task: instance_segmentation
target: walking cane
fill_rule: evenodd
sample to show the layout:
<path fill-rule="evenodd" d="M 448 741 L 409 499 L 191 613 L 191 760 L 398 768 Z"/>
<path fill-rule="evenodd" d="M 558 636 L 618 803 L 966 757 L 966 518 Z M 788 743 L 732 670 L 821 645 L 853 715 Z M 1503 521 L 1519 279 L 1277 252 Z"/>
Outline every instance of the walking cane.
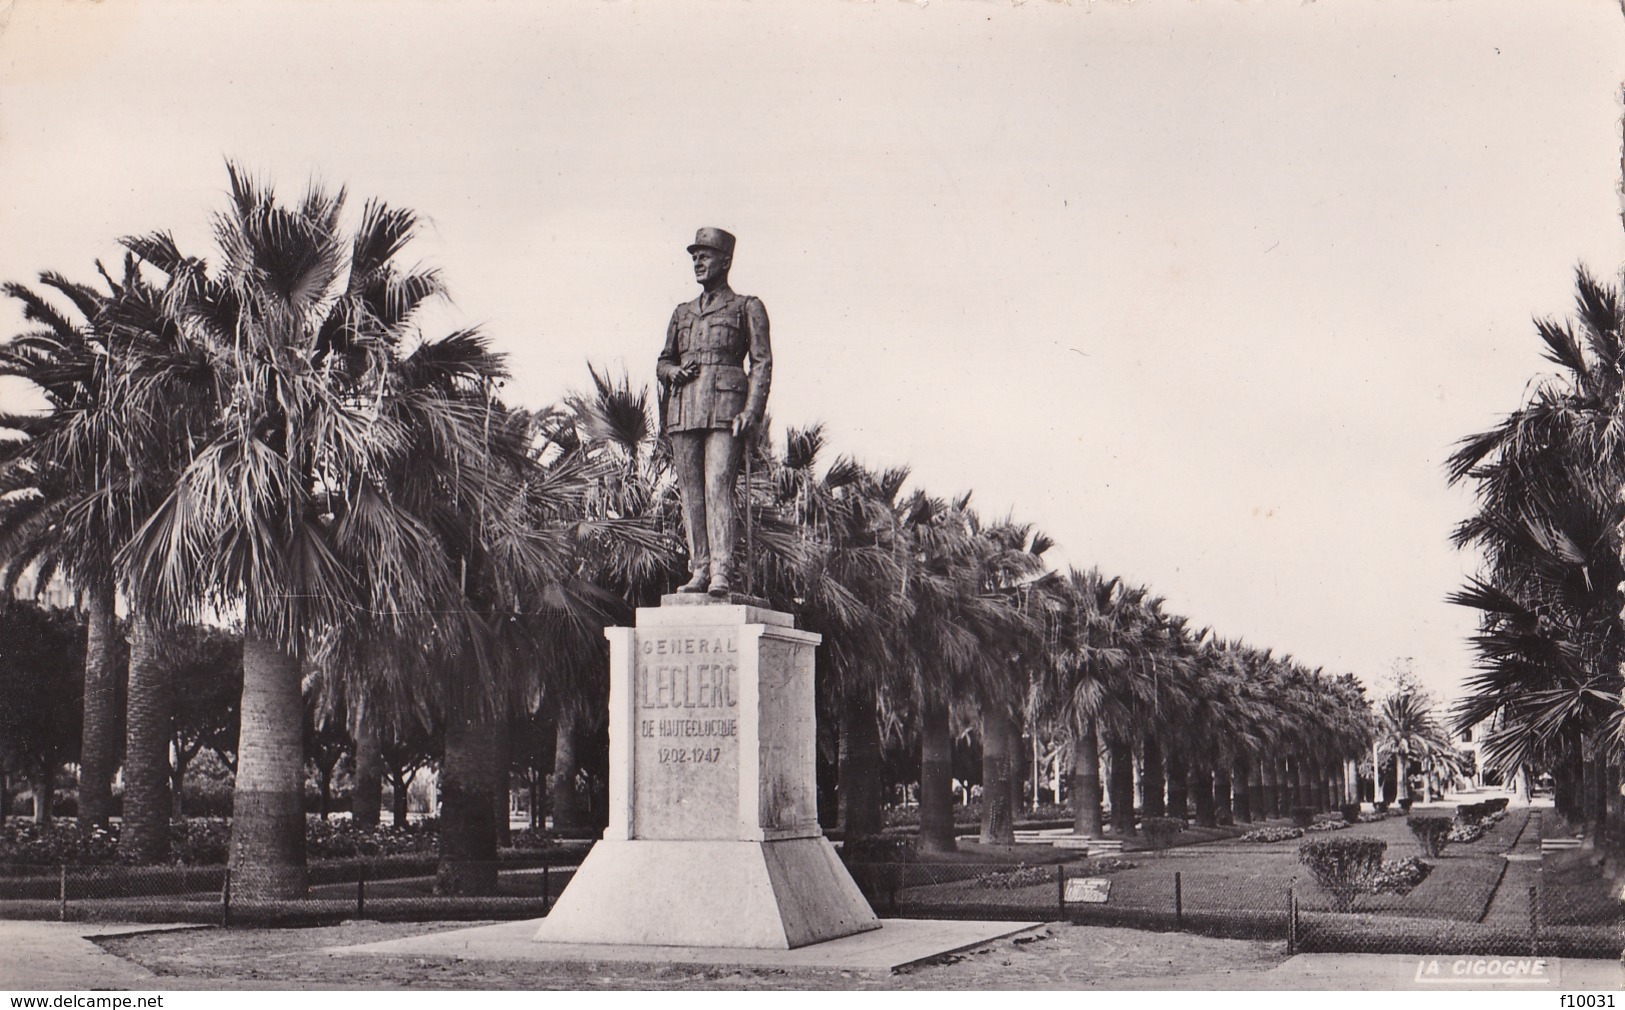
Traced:
<path fill-rule="evenodd" d="M 746 582 L 745 587 L 747 596 L 754 595 L 753 511 L 752 458 L 750 431 L 747 427 L 744 448 L 744 469 L 746 489 L 745 515 L 746 535 Z"/>

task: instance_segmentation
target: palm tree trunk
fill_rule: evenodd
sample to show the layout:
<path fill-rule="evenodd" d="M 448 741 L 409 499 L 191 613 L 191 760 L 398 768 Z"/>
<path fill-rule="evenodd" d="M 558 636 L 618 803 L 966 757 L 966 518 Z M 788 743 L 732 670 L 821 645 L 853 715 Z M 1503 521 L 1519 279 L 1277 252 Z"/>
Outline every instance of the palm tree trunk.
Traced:
<path fill-rule="evenodd" d="M 872 683 L 848 682 L 842 691 L 842 716 L 839 746 L 839 773 L 838 786 L 841 803 L 841 825 L 848 841 L 880 834 L 884 826 L 881 787 L 881 747 L 879 735 L 876 694 Z"/>
<path fill-rule="evenodd" d="M 1165 776 L 1167 784 L 1167 815 L 1183 819 L 1189 815 L 1188 792 L 1188 769 L 1184 753 L 1176 746 L 1169 746 L 1165 759 Z"/>
<path fill-rule="evenodd" d="M 982 811 L 979 841 L 984 844 L 1013 844 L 1015 839 L 1009 764 L 1012 759 L 1010 744 L 1012 733 L 1010 715 L 997 704 L 985 708 L 982 714 L 983 759 L 982 764 Z"/>
<path fill-rule="evenodd" d="M 30 780 L 30 786 L 33 798 L 33 820 L 36 825 L 42 826 L 50 824 L 53 815 L 55 784 L 55 766 L 50 760 L 35 763 Z"/>
<path fill-rule="evenodd" d="M 169 747 L 172 736 L 174 704 L 170 671 L 158 656 L 155 630 L 144 615 L 132 612 L 130 623 L 130 661 L 126 747 L 120 852 L 125 861 L 140 863 L 163 862 L 169 855 L 171 809 Z M 302 740 L 296 731 L 292 750 L 296 760 L 302 762 Z M 248 712 L 243 710 L 244 733 L 248 732 Z"/>
<path fill-rule="evenodd" d="M 1168 815 L 1163 793 L 1165 778 L 1165 772 L 1161 749 L 1154 734 L 1148 733 L 1145 738 L 1143 746 L 1143 768 L 1142 775 L 1144 798 L 1143 808 L 1145 816 L 1162 817 Z"/>
<path fill-rule="evenodd" d="M 581 808 L 575 786 L 577 767 L 575 730 L 576 718 L 569 705 L 561 707 L 558 717 L 555 747 L 554 768 L 551 778 L 551 791 L 553 830 L 561 832 L 578 832 L 584 827 Z"/>
<path fill-rule="evenodd" d="M 1280 761 L 1273 759 L 1260 759 L 1260 777 L 1263 795 L 1263 815 L 1266 819 L 1279 817 L 1281 813 Z"/>
<path fill-rule="evenodd" d="M 1247 757 L 1238 755 L 1233 761 L 1231 774 L 1234 799 L 1233 806 L 1235 820 L 1245 824 L 1249 824 L 1253 821 L 1252 790 L 1251 778 L 1253 767 L 1252 763 Z"/>
<path fill-rule="evenodd" d="M 1073 773 L 1072 800 L 1074 816 L 1073 834 L 1091 838 L 1102 838 L 1101 805 L 1101 790 L 1099 746 L 1094 720 L 1086 719 L 1073 741 Z"/>
<path fill-rule="evenodd" d="M 1220 825 L 1232 825 L 1235 819 L 1231 796 L 1232 785 L 1230 764 L 1221 758 L 1215 761 L 1213 776 L 1213 791 L 1216 822 Z"/>
<path fill-rule="evenodd" d="M 364 710 L 356 725 L 355 778 L 352 796 L 352 820 L 357 825 L 370 827 L 379 825 L 382 804 L 383 760 L 379 740 L 377 720 Z"/>
<path fill-rule="evenodd" d="M 497 713 L 493 726 L 493 774 L 494 778 L 492 794 L 493 812 L 496 841 L 499 848 L 511 845 L 512 837 L 510 815 L 511 726 L 503 706 Z"/>
<path fill-rule="evenodd" d="M 1210 757 L 1199 749 L 1193 755 L 1189 764 L 1189 773 L 1188 786 L 1195 809 L 1195 822 L 1199 825 L 1209 827 L 1215 826 L 1217 822 L 1214 801 L 1214 778 Z"/>
<path fill-rule="evenodd" d="M 1295 759 L 1283 758 L 1277 762 L 1279 778 L 1281 812 L 1282 816 L 1288 815 L 1293 808 L 1299 805 L 1295 769 Z"/>
<path fill-rule="evenodd" d="M 1296 798 L 1296 806 L 1317 809 L 1313 787 L 1314 776 L 1309 762 L 1301 757 L 1297 757 L 1295 761 L 1297 791 Z"/>
<path fill-rule="evenodd" d="M 1256 820 L 1265 820 L 1269 815 L 1265 794 L 1264 779 L 1264 764 L 1259 758 L 1255 757 L 1251 760 L 1251 772 L 1249 776 L 1249 799 L 1252 818 Z"/>
<path fill-rule="evenodd" d="M 1025 778 L 1026 750 L 1024 746 L 1022 717 L 1018 714 L 1009 725 L 1009 742 L 1007 747 L 1009 778 L 1010 782 L 1009 791 L 1013 825 L 1023 807 L 1025 792 Z M 1036 765 L 1033 769 L 1033 774 L 1036 780 L 1037 772 Z"/>
<path fill-rule="evenodd" d="M 395 828 L 405 828 L 409 821 L 409 790 L 411 779 L 407 777 L 403 777 L 394 784 L 392 792 L 392 823 Z"/>
<path fill-rule="evenodd" d="M 1135 821 L 1133 777 L 1133 750 L 1130 743 L 1113 739 L 1108 745 L 1111 821 L 1114 832 L 1123 838 L 1136 834 Z"/>
<path fill-rule="evenodd" d="M 186 771 L 191 758 L 181 749 L 179 739 L 174 745 L 170 787 L 171 803 L 171 820 L 180 821 L 185 819 L 184 798 L 184 786 Z"/>
<path fill-rule="evenodd" d="M 249 901 L 291 898 L 304 894 L 307 881 L 303 795 L 303 711 L 300 663 L 275 643 L 250 633 L 244 639 L 241 721 L 229 861 L 233 897 Z"/>
<path fill-rule="evenodd" d="M 476 695 L 475 672 L 467 668 L 471 660 L 450 664 L 451 679 L 446 688 L 447 706 L 443 759 L 440 777 L 441 807 L 438 862 L 434 892 L 444 895 L 488 895 L 497 893 L 497 849 L 493 797 L 497 761 L 495 720 Z"/>
<path fill-rule="evenodd" d="M 954 799 L 952 781 L 952 734 L 948 704 L 940 700 L 927 698 L 922 703 L 921 730 L 920 824 L 918 846 L 921 851 L 937 853 L 956 851 L 954 825 Z"/>
<path fill-rule="evenodd" d="M 79 774 L 78 821 L 83 826 L 106 825 L 112 811 L 111 783 L 117 766 L 118 689 L 120 677 L 117 661 L 115 594 L 113 583 L 109 582 L 94 587 L 89 593 L 83 710 L 83 727 Z"/>

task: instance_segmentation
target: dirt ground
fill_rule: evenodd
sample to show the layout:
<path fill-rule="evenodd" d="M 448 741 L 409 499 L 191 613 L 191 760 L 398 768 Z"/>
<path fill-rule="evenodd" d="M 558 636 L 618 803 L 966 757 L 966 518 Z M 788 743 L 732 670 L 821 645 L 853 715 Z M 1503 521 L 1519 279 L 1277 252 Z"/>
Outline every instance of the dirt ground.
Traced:
<path fill-rule="evenodd" d="M 392 923 L 353 922 L 333 927 L 302 929 L 201 929 L 98 940 L 110 952 L 153 971 L 165 988 L 263 987 L 267 988 L 454 989 L 926 989 L 1044 989 L 1111 988 L 1137 979 L 1222 973 L 1239 975 L 1267 971 L 1287 959 L 1280 941 L 1223 940 L 1185 934 L 1054 924 L 891 974 L 839 971 L 709 968 L 611 963 L 567 964 L 325 953 L 323 948 L 365 943 L 465 927 L 469 923 Z"/>

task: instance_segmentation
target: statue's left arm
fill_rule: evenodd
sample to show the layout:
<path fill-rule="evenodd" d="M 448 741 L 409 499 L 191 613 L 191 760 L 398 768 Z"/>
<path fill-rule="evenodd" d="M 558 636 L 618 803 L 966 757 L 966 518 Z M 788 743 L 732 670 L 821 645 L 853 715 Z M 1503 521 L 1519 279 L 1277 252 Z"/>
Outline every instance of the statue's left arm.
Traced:
<path fill-rule="evenodd" d="M 745 316 L 748 333 L 750 370 L 747 402 L 741 416 L 751 428 L 757 426 L 763 421 L 772 375 L 772 356 L 770 338 L 769 320 L 763 303 L 757 297 L 750 297 L 746 299 Z"/>

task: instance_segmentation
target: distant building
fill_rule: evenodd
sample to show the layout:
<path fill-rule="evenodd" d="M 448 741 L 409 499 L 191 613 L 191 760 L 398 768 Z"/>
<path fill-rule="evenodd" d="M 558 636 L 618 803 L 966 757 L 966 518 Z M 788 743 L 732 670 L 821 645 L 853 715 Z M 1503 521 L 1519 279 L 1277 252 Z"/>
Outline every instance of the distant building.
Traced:
<path fill-rule="evenodd" d="M 51 609 L 64 609 L 76 607 L 76 594 L 60 572 L 54 572 L 42 591 L 37 595 L 33 593 L 37 576 L 37 567 L 31 566 L 17 581 L 12 593 L 14 599 L 27 602 L 34 602 Z"/>

